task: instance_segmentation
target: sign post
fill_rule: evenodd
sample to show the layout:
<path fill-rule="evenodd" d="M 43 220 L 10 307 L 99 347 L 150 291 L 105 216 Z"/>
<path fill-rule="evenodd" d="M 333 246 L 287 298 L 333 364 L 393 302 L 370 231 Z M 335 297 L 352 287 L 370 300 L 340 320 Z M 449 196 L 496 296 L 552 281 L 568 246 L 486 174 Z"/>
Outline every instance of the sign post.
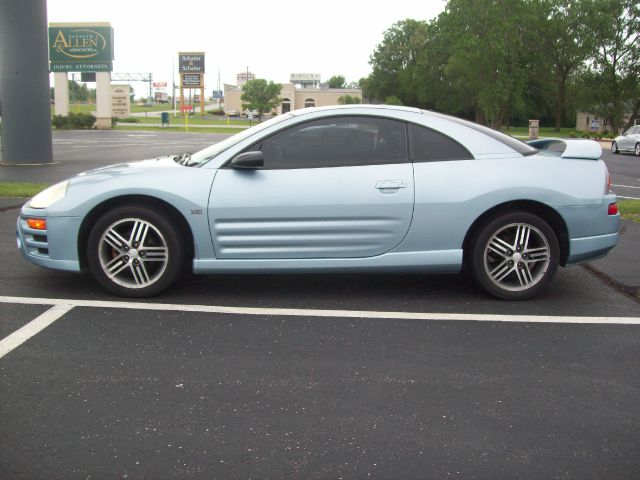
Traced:
<path fill-rule="evenodd" d="M 193 110 L 193 106 L 191 105 L 185 105 L 181 104 L 181 112 L 183 112 L 185 116 L 185 131 L 188 132 L 188 123 L 189 113 Z"/>
<path fill-rule="evenodd" d="M 201 115 L 204 115 L 205 111 L 204 85 L 205 63 L 205 56 L 204 52 L 179 52 L 180 95 L 180 100 L 181 106 L 184 105 L 184 88 L 191 89 L 200 89 L 200 105 Z"/>
<path fill-rule="evenodd" d="M 111 85 L 111 115 L 115 118 L 127 118 L 131 116 L 130 101 L 130 85 L 126 84 L 127 85 Z"/>

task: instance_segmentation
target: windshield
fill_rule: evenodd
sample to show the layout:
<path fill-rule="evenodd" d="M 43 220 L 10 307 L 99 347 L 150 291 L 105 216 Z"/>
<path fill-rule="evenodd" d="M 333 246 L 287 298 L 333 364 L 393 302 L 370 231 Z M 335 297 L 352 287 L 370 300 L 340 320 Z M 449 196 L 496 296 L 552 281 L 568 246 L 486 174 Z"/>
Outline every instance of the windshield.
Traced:
<path fill-rule="evenodd" d="M 200 166 L 206 163 L 210 160 L 214 158 L 219 154 L 241 141 L 265 129 L 293 117 L 288 113 L 270 119 L 236 134 L 220 142 L 210 146 L 202 150 L 191 155 L 187 165 L 192 166 Z"/>

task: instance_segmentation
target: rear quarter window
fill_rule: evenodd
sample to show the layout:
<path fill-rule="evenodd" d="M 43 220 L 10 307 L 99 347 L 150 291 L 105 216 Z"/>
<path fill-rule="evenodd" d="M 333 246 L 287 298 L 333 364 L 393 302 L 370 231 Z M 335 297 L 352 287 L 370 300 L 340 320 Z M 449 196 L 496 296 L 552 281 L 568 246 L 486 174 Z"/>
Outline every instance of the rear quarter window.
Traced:
<path fill-rule="evenodd" d="M 462 144 L 439 132 L 426 127 L 413 124 L 409 124 L 409 132 L 411 159 L 415 162 L 448 161 L 455 160 L 466 160 L 475 158 Z"/>

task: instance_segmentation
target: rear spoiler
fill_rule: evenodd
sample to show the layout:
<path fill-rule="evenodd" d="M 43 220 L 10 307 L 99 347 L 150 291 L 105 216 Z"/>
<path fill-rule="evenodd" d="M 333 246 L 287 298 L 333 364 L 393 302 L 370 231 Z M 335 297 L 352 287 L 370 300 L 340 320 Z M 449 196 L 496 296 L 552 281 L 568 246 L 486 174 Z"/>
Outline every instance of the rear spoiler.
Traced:
<path fill-rule="evenodd" d="M 563 158 L 586 159 L 591 159 L 596 160 L 600 158 L 602 154 L 602 148 L 597 142 L 592 140 L 574 139 L 546 138 L 548 139 L 541 139 L 528 141 L 527 144 L 539 150 L 551 153 L 559 156 Z"/>

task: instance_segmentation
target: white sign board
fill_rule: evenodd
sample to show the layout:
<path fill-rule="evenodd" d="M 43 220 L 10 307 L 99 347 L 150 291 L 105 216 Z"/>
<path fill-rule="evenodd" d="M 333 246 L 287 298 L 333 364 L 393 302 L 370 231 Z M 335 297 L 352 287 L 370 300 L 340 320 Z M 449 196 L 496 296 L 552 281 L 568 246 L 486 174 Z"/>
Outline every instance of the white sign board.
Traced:
<path fill-rule="evenodd" d="M 320 82 L 321 78 L 321 74 L 317 73 L 291 73 L 290 78 L 290 83 L 305 82 Z"/>
<path fill-rule="evenodd" d="M 130 99 L 130 86 L 128 85 L 111 85 L 111 101 L 112 117 L 119 118 L 127 118 L 131 116 Z"/>

